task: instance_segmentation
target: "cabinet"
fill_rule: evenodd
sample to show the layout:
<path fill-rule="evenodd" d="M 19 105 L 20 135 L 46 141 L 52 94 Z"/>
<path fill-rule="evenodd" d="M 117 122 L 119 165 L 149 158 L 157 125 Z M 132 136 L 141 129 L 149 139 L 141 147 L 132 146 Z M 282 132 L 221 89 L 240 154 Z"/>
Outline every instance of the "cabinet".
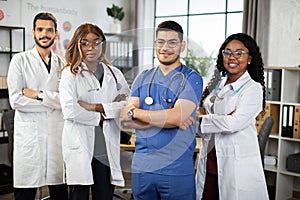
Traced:
<path fill-rule="evenodd" d="M 120 69 L 123 73 L 129 85 L 132 83 L 138 72 L 138 55 L 137 42 L 137 38 L 134 33 L 128 32 L 129 33 L 114 34 L 110 33 L 106 33 L 106 55 L 109 60 L 113 65 L 114 66 Z"/>
<path fill-rule="evenodd" d="M 25 51 L 25 27 L 0 26 L 0 145 L 0 181 L 0 193 L 6 193 L 12 191 L 12 184 L 13 180 L 12 175 L 12 168 L 9 166 L 12 164 L 11 157 L 9 149 L 11 148 L 11 138 L 9 136 L 3 123 L 2 116 L 4 111 L 10 109 L 8 97 L 7 80 L 7 73 L 10 61 L 14 54 Z"/>
<path fill-rule="evenodd" d="M 265 170 L 266 178 L 270 195 L 270 199 L 283 200 L 289 199 L 297 196 L 299 199 L 300 187 L 300 173 L 288 171 L 286 167 L 286 160 L 288 155 L 300 152 L 300 137 L 293 135 L 294 121 L 294 108 L 300 105 L 300 93 L 299 89 L 300 81 L 300 67 L 265 67 L 267 97 L 267 101 L 269 109 L 273 110 L 275 114 L 271 117 L 275 118 L 275 127 L 270 136 L 267 145 L 265 154 L 277 157 L 277 165 L 265 165 Z M 290 110 L 290 112 L 286 114 L 286 110 Z M 287 130 L 288 127 L 292 128 Z"/>
<path fill-rule="evenodd" d="M 13 55 L 20 52 L 25 51 L 25 29 L 26 28 L 22 27 L 0 26 L 0 101 L 3 99 L 7 99 L 8 97 L 6 79 L 9 63 Z M 7 108 L 7 104 L 3 102 L 0 102 L 0 109 L 5 109 Z"/>
<path fill-rule="evenodd" d="M 9 63 L 13 55 L 20 52 L 25 51 L 25 28 L 23 27 L 1 26 L 0 27 L 0 109 L 1 113 L 5 110 L 10 109 L 9 103 L 8 101 L 7 78 L 7 73 L 9 65 Z M 3 123 L 2 124 L 1 122 L 0 135 L 0 143 L 6 143 L 7 141 L 6 135 L 4 130 Z M 2 122 L 2 119 L 0 119 L 1 121 Z"/>

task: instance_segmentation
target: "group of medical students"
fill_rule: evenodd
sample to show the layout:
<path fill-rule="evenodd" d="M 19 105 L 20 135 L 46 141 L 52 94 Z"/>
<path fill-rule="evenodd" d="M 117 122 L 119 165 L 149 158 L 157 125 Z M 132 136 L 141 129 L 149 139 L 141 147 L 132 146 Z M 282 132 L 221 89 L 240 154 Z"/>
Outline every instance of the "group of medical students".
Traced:
<path fill-rule="evenodd" d="M 32 35 L 36 43 L 33 49 L 14 55 L 10 63 L 8 74 L 9 99 L 12 109 L 15 109 L 13 166 L 14 174 L 14 199 L 19 200 L 34 200 L 38 187 L 48 186 L 51 200 L 89 200 L 90 192 L 93 200 L 113 200 L 115 186 L 124 186 L 125 184 L 120 164 L 120 125 L 136 129 L 136 140 L 132 168 L 132 190 L 134 199 L 176 199 L 180 200 L 209 199 L 268 199 L 266 187 L 256 136 L 255 117 L 264 107 L 265 101 L 264 92 L 263 65 L 258 46 L 252 38 L 245 34 L 236 34 L 227 38 L 220 48 L 217 63 L 217 72 L 202 94 L 203 86 L 202 76 L 180 62 L 180 56 L 186 47 L 181 26 L 176 21 L 165 21 L 158 25 L 154 46 L 159 63 L 158 67 L 141 72 L 132 85 L 131 91 L 121 71 L 112 65 L 105 55 L 106 47 L 105 33 L 96 25 L 91 23 L 84 23 L 78 26 L 71 39 L 63 59 L 50 50 L 58 34 L 56 18 L 49 12 L 41 12 L 36 15 L 33 22 Z M 193 158 L 195 146 L 196 120 L 200 120 L 199 133 L 203 140 L 203 148 L 196 178 Z M 253 96 L 257 97 L 255 101 L 251 100 Z M 199 101 L 201 107 L 197 110 Z"/>

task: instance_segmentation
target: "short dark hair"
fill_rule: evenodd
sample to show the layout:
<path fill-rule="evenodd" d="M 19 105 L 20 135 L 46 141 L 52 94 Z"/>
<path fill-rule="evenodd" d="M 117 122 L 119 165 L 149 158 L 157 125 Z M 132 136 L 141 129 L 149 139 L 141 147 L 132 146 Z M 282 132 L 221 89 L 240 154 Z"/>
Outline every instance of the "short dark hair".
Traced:
<path fill-rule="evenodd" d="M 33 24 L 33 30 L 35 30 L 36 26 L 36 21 L 40 19 L 41 20 L 50 20 L 54 23 L 55 29 L 56 32 L 57 28 L 57 21 L 53 14 L 46 12 L 42 12 L 38 14 L 37 14 L 34 19 Z"/>
<path fill-rule="evenodd" d="M 182 42 L 183 38 L 183 30 L 181 26 L 181 25 L 174 21 L 169 20 L 167 21 L 161 22 L 158 26 L 156 32 L 156 37 L 159 30 L 160 31 L 173 31 L 177 32 L 179 37 Z"/>

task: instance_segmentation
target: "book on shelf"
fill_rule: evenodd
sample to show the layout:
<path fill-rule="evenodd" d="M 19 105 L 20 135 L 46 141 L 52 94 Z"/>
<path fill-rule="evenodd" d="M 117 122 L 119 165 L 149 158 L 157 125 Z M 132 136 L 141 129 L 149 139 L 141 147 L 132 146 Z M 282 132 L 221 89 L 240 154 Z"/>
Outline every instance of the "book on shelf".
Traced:
<path fill-rule="evenodd" d="M 294 111 L 294 117 L 293 132 L 293 138 L 298 139 L 300 139 L 300 106 L 295 106 Z"/>

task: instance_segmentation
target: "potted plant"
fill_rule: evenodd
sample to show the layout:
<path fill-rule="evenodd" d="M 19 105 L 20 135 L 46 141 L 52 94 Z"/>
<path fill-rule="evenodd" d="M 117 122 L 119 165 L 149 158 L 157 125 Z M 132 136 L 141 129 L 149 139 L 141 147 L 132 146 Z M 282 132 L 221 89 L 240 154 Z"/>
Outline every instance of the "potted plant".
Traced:
<path fill-rule="evenodd" d="M 120 33 L 121 31 L 121 24 L 117 22 L 119 22 L 122 21 L 125 15 L 124 10 L 123 12 L 123 7 L 120 7 L 114 4 L 112 4 L 112 7 L 107 7 L 106 11 L 107 11 L 108 16 L 112 17 L 113 19 L 113 24 L 110 25 L 110 32 L 113 33 Z"/>
<path fill-rule="evenodd" d="M 203 77 L 207 77 L 209 72 L 210 67 L 212 66 L 214 62 L 214 57 L 213 59 L 212 54 L 208 56 L 204 56 L 202 57 L 195 55 L 195 54 L 192 49 L 187 49 L 187 56 L 182 58 L 186 65 L 193 69 L 197 72 Z"/>

